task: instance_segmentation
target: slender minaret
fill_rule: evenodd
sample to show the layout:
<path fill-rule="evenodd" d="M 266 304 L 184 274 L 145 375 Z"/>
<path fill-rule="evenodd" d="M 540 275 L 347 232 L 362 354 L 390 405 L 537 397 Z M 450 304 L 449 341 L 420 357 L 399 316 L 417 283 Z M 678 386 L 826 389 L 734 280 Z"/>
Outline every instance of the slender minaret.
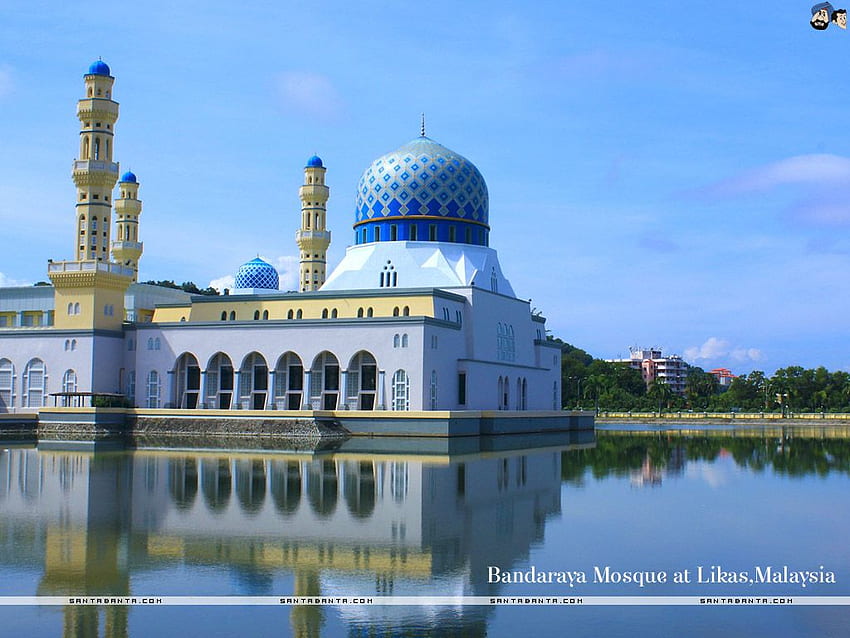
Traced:
<path fill-rule="evenodd" d="M 110 261 L 111 195 L 118 176 L 118 164 L 112 161 L 114 126 L 118 118 L 118 103 L 112 100 L 113 78 L 107 65 L 99 60 L 90 66 L 84 77 L 86 96 L 78 102 L 77 114 L 82 126 L 80 133 L 80 158 L 74 161 L 72 174 L 76 189 L 76 223 L 74 227 L 74 261 L 48 261 L 48 275 L 54 286 L 54 327 L 61 329 L 93 329 L 117 332 L 121 330 L 124 319 L 124 295 L 134 276 L 133 269 Z M 92 391 L 100 389 L 92 385 Z"/>
<path fill-rule="evenodd" d="M 314 155 L 309 159 L 305 168 L 305 183 L 299 188 L 299 196 L 302 203 L 301 226 L 295 235 L 300 252 L 300 273 L 299 286 L 301 292 L 317 290 L 324 284 L 326 275 L 326 252 L 331 240 L 331 233 L 326 230 L 326 207 L 329 196 L 329 190 L 325 183 L 325 169 L 319 156 Z"/>
<path fill-rule="evenodd" d="M 110 198 L 118 176 L 118 164 L 112 161 L 114 128 L 119 112 L 119 104 L 112 99 L 112 89 L 114 80 L 107 65 L 99 60 L 90 66 L 88 73 L 84 76 L 86 96 L 78 101 L 77 116 L 81 122 L 79 159 L 74 162 L 73 179 L 77 189 L 77 203 L 76 207 L 77 229 L 75 245 L 76 260 L 109 261 L 112 204 Z"/>
<path fill-rule="evenodd" d="M 133 270 L 133 282 L 138 282 L 138 263 L 143 250 L 143 243 L 139 241 L 138 236 L 139 217 L 142 207 L 142 203 L 138 198 L 139 183 L 135 174 L 129 171 L 122 175 L 118 185 L 119 189 L 119 198 L 115 200 L 116 226 L 116 240 L 112 242 L 112 255 L 113 261 Z"/>

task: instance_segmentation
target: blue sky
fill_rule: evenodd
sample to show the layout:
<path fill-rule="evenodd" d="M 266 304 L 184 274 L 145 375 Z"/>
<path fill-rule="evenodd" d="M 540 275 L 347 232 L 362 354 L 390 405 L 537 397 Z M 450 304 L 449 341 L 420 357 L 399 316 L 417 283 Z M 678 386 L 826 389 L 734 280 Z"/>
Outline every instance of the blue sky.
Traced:
<path fill-rule="evenodd" d="M 416 137 L 424 110 L 429 136 L 472 160 L 485 175 L 491 195 L 491 241 L 515 290 L 546 314 L 552 333 L 601 357 L 627 355 L 629 345 L 660 346 L 706 368 L 726 365 L 736 372 L 796 365 L 847 368 L 850 253 L 850 157 L 846 121 L 850 34 L 833 26 L 821 33 L 808 26 L 809 4 L 800 1 L 750 8 L 732 2 L 592 4 L 431 1 L 427 3 L 344 2 L 144 2 L 124 11 L 103 5 L 15 1 L 4 3 L 0 25 L 0 225 L 0 284 L 45 280 L 46 260 L 73 257 L 74 189 L 69 169 L 78 152 L 76 101 L 82 94 L 82 74 L 98 56 L 111 66 L 122 114 L 116 128 L 115 159 L 139 176 L 144 207 L 140 234 L 145 246 L 140 278 L 217 283 L 258 254 L 278 265 L 292 282 L 303 162 L 315 151 L 328 167 L 332 266 L 352 241 L 354 190 L 360 174 L 373 159 Z"/>

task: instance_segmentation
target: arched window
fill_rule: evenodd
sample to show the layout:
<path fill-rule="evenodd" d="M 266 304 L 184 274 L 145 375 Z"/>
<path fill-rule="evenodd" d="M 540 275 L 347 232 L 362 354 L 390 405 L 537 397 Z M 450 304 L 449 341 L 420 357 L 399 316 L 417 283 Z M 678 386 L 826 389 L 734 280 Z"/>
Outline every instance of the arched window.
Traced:
<path fill-rule="evenodd" d="M 70 347 L 71 351 L 75 351 L 77 346 L 77 342 L 76 339 L 72 339 L 71 342 Z"/>
<path fill-rule="evenodd" d="M 292 319 L 294 318 L 294 313 L 292 309 L 289 309 L 287 315 L 287 319 L 291 320 Z"/>
<path fill-rule="evenodd" d="M 255 310 L 254 315 L 254 320 L 259 320 L 260 318 L 260 312 L 259 310 Z"/>
<path fill-rule="evenodd" d="M 403 348 L 407 348 L 408 346 L 408 336 L 405 332 L 405 334 L 402 334 L 401 341 L 401 347 Z"/>
<path fill-rule="evenodd" d="M 8 359 L 0 359 L 0 412 L 4 412 L 13 407 L 14 399 L 14 368 L 12 362 Z"/>
<path fill-rule="evenodd" d="M 69 369 L 63 374 L 62 387 L 62 393 L 75 393 L 77 390 L 77 377 L 75 372 L 73 369 Z M 62 397 L 62 406 L 68 406 L 72 404 L 71 397 Z"/>
<path fill-rule="evenodd" d="M 100 138 L 96 136 L 94 146 L 94 159 L 99 161 L 100 157 Z"/>
<path fill-rule="evenodd" d="M 397 370 L 393 376 L 391 405 L 393 410 L 398 411 L 409 411 L 409 378 L 405 370 Z"/>
<path fill-rule="evenodd" d="M 393 312 L 393 316 L 398 318 L 400 311 L 399 307 L 394 307 Z"/>
<path fill-rule="evenodd" d="M 404 306 L 403 311 L 403 316 L 409 316 L 410 314 L 410 310 L 409 306 Z"/>
<path fill-rule="evenodd" d="M 371 307 L 370 306 L 367 310 L 367 317 L 373 317 L 373 308 Z"/>
<path fill-rule="evenodd" d="M 490 282 L 491 292 L 498 292 L 498 281 L 496 273 L 495 268 L 492 268 L 491 273 Z"/>
<path fill-rule="evenodd" d="M 154 349 L 155 351 L 159 351 L 161 346 L 160 338 L 157 337 L 154 342 Z"/>
<path fill-rule="evenodd" d="M 231 311 L 229 315 L 229 319 L 232 321 L 234 321 L 236 319 L 236 315 L 235 311 Z"/>
<path fill-rule="evenodd" d="M 327 319 L 329 315 L 328 309 L 326 308 L 325 307 L 322 311 L 322 319 Z"/>
<path fill-rule="evenodd" d="M 303 318 L 303 314 L 301 309 L 298 309 L 296 313 L 296 319 L 300 320 L 301 319 Z"/>
<path fill-rule="evenodd" d="M 67 308 L 67 313 L 68 315 L 72 315 L 73 313 L 73 303 L 70 303 L 69 301 Z"/>
<path fill-rule="evenodd" d="M 357 311 L 357 316 L 358 318 L 362 318 L 364 315 L 364 310 L 361 306 Z"/>
<path fill-rule="evenodd" d="M 397 349 L 400 345 L 400 336 L 399 334 L 395 334 L 393 338 L 393 347 Z"/>
<path fill-rule="evenodd" d="M 43 361 L 37 358 L 29 361 L 24 371 L 23 386 L 23 407 L 42 407 L 46 405 L 47 393 L 47 374 L 45 365 Z"/>
<path fill-rule="evenodd" d="M 220 316 L 221 321 L 225 321 L 227 318 L 227 313 L 226 311 L 222 311 L 221 314 L 221 318 Z"/>
<path fill-rule="evenodd" d="M 75 302 L 74 305 L 74 314 L 76 315 L 80 314 L 80 306 L 79 302 Z"/>
<path fill-rule="evenodd" d="M 268 310 L 264 310 L 263 312 L 262 319 L 264 320 L 268 320 L 269 318 L 269 312 Z"/>
<path fill-rule="evenodd" d="M 70 349 L 70 340 L 66 339 L 64 343 L 64 349 L 65 351 L 69 351 Z"/>
<path fill-rule="evenodd" d="M 338 318 L 338 311 L 335 307 L 331 312 L 331 318 Z"/>
<path fill-rule="evenodd" d="M 154 370 L 149 372 L 147 379 L 147 408 L 159 408 L 160 388 L 160 384 L 158 372 Z"/>
<path fill-rule="evenodd" d="M 147 341 L 147 350 L 149 350 L 149 351 L 154 349 L 154 342 L 152 337 L 149 337 Z"/>

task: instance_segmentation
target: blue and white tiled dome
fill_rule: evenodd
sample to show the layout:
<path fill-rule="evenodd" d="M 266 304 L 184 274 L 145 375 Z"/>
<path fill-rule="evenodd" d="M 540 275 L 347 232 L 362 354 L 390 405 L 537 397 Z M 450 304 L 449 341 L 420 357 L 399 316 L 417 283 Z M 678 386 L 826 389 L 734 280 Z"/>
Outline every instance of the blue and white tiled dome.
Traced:
<path fill-rule="evenodd" d="M 275 267 L 259 258 L 256 258 L 240 266 L 236 275 L 234 288 L 239 289 L 258 289 L 275 290 L 279 289 L 279 277 Z"/>
<path fill-rule="evenodd" d="M 356 202 L 356 243 L 399 240 L 442 241 L 487 245 L 489 230 L 489 196 L 484 178 L 472 162 L 429 138 L 421 136 L 374 161 L 366 170 L 359 181 Z"/>

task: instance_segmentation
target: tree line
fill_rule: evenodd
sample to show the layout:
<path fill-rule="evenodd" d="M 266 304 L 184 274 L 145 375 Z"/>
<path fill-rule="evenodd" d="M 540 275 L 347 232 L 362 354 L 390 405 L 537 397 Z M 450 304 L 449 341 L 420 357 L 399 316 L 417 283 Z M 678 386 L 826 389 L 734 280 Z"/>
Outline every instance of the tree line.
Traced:
<path fill-rule="evenodd" d="M 771 377 L 758 370 L 736 377 L 728 387 L 721 387 L 717 378 L 698 366 L 688 366 L 684 396 L 673 393 L 663 382 L 656 382 L 647 387 L 643 380 L 641 371 L 619 363 L 612 363 L 597 359 L 581 349 L 556 339 L 561 344 L 562 403 L 563 407 L 620 411 L 654 411 L 662 409 L 673 410 L 770 412 L 850 412 L 850 373 L 843 371 L 829 371 L 823 367 L 812 369 L 794 366 L 778 369 Z"/>

